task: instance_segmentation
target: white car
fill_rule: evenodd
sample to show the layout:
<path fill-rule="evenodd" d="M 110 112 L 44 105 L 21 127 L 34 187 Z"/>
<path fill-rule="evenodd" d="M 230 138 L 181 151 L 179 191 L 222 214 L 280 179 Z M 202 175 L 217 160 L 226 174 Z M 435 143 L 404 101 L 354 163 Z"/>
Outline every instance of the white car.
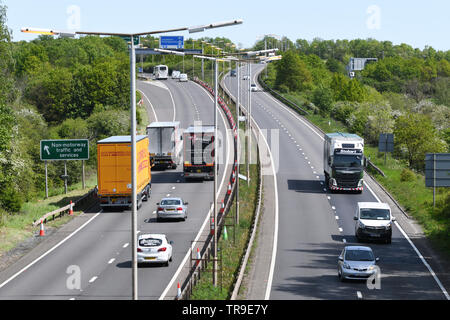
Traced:
<path fill-rule="evenodd" d="M 387 243 L 391 243 L 392 235 L 392 224 L 396 219 L 392 216 L 390 207 L 387 203 L 371 202 L 358 202 L 356 212 L 354 218 L 355 222 L 355 235 L 358 241 L 365 239 L 383 240 Z"/>
<path fill-rule="evenodd" d="M 243 80 L 248 80 L 251 78 L 247 75 L 244 75 L 242 79 Z"/>
<path fill-rule="evenodd" d="M 162 264 L 168 266 L 170 261 L 172 261 L 172 241 L 168 241 L 166 235 L 162 234 L 143 234 L 138 236 L 137 256 L 137 260 L 138 264 L 142 264 L 146 263 L 153 264 Z"/>
<path fill-rule="evenodd" d="M 179 79 L 180 75 L 180 71 L 178 71 L 174 70 L 173 72 L 172 70 L 172 76 L 171 74 L 172 79 Z"/>
<path fill-rule="evenodd" d="M 258 91 L 256 84 L 251 84 L 251 91 L 254 92 Z"/>
<path fill-rule="evenodd" d="M 187 74 L 183 73 L 181 75 L 180 73 L 179 80 L 181 82 L 187 82 L 188 80 Z"/>

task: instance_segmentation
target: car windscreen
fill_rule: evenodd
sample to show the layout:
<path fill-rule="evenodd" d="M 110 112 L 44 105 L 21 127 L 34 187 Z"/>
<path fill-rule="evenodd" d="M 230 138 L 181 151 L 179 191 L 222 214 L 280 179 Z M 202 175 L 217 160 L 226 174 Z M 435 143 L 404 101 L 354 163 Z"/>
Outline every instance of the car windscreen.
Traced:
<path fill-rule="evenodd" d="M 165 206 L 166 205 L 180 205 L 181 203 L 181 201 L 179 200 L 163 200 L 162 202 L 161 200 L 161 205 Z"/>
<path fill-rule="evenodd" d="M 363 164 L 363 157 L 359 155 L 334 155 L 333 164 L 336 167 L 361 167 Z"/>
<path fill-rule="evenodd" d="M 365 250 L 347 250 L 345 256 L 345 260 L 350 261 L 373 261 L 374 259 L 373 253 L 371 251 Z"/>
<path fill-rule="evenodd" d="M 365 208 L 361 208 L 360 211 L 360 219 L 375 220 L 390 220 L 390 213 L 388 209 L 383 209 Z"/>
<path fill-rule="evenodd" d="M 162 240 L 161 239 L 151 238 L 146 238 L 144 239 L 140 239 L 139 242 L 139 246 L 144 247 L 156 247 L 161 245 L 162 244 Z"/>

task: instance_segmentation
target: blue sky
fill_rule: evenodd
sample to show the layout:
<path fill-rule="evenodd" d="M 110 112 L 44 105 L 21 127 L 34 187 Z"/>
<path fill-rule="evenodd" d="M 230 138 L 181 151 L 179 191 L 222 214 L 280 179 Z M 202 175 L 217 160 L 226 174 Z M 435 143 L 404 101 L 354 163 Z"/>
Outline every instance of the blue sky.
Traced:
<path fill-rule="evenodd" d="M 324 39 L 341 39 L 372 38 L 391 41 L 395 44 L 406 43 L 421 49 L 428 45 L 440 50 L 450 50 L 450 21 L 449 17 L 450 1 L 446 0 L 339 0 L 261 0 L 257 1 L 243 0 L 207 1 L 187 0 L 136 0 L 132 1 L 114 0 L 0 0 L 0 4 L 7 5 L 8 25 L 13 31 L 13 41 L 30 40 L 36 36 L 20 33 L 20 27 L 52 28 L 58 30 L 66 30 L 78 26 L 77 30 L 90 31 L 139 32 L 197 25 L 236 19 L 244 19 L 243 25 L 211 30 L 190 35 L 186 32 L 171 34 L 194 38 L 223 36 L 244 47 L 251 47 L 258 38 L 266 34 L 275 34 L 281 36 L 287 36 L 290 40 L 303 39 L 311 40 L 316 37 Z"/>

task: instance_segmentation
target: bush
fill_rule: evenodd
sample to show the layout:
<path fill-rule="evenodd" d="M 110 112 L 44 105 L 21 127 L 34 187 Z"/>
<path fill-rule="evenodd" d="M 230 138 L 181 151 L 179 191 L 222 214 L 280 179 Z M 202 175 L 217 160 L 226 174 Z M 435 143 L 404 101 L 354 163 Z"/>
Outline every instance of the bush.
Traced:
<path fill-rule="evenodd" d="M 404 169 L 403 169 L 400 176 L 400 180 L 403 182 L 409 182 L 413 181 L 417 179 L 415 173 L 411 170 L 406 168 Z"/>
<path fill-rule="evenodd" d="M 20 211 L 22 204 L 22 199 L 21 194 L 15 190 L 10 186 L 5 186 L 3 190 L 0 195 L 0 203 L 1 207 L 10 212 L 12 212 L 16 213 Z"/>

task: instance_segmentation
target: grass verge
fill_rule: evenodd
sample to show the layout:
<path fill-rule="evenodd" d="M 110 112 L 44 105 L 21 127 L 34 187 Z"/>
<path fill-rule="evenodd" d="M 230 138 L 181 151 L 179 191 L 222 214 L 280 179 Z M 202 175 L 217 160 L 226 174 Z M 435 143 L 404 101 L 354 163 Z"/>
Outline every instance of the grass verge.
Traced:
<path fill-rule="evenodd" d="M 225 239 L 223 231 L 218 243 L 219 256 L 222 260 L 222 269 L 219 273 L 218 278 L 218 284 L 215 288 L 212 283 L 212 263 L 208 263 L 208 267 L 193 290 L 190 300 L 226 300 L 230 298 L 233 289 L 233 285 L 238 274 L 241 260 L 246 250 L 248 240 L 251 234 L 251 227 L 257 204 L 257 200 L 259 180 L 259 166 L 254 164 L 249 165 L 250 175 L 250 184 L 241 179 L 239 185 L 239 202 L 240 206 L 239 215 L 239 223 L 235 228 L 230 226 L 227 229 L 228 239 Z M 225 220 L 225 224 L 233 224 L 233 220 L 235 216 L 236 198 Z M 247 177 L 246 165 L 243 163 L 240 167 L 240 173 Z M 255 140 L 253 138 L 252 147 L 252 156 L 257 152 Z M 242 136 L 241 141 L 245 141 Z"/>

